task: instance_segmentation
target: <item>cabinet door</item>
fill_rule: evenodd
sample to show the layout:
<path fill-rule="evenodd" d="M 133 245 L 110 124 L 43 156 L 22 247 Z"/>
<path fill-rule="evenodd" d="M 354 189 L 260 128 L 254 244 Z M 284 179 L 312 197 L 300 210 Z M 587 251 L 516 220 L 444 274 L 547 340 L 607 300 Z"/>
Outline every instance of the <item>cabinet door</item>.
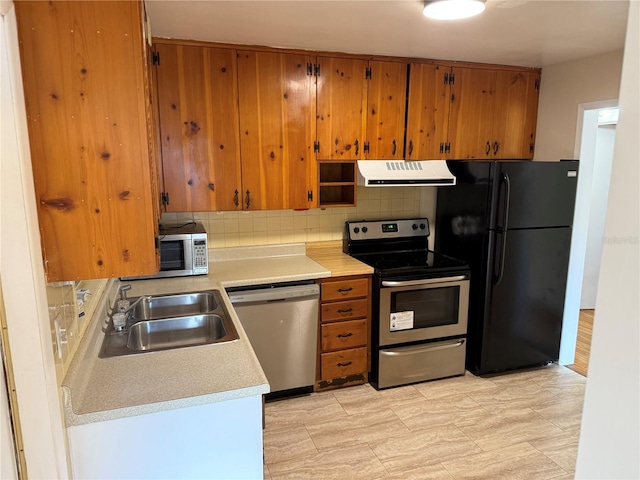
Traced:
<path fill-rule="evenodd" d="M 235 190 L 240 191 L 240 169 L 236 72 L 236 54 L 234 50 L 158 43 L 155 48 L 160 57 L 160 63 L 156 66 L 164 188 L 169 197 L 168 211 L 182 212 L 189 211 L 234 210 L 240 207 L 241 194 L 236 195 Z"/>
<path fill-rule="evenodd" d="M 447 158 L 454 159 L 485 159 L 493 157 L 493 135 L 492 123 L 494 119 L 494 104 L 497 72 L 495 70 L 463 68 L 453 68 L 454 80 L 451 92 L 451 109 L 449 125 L 449 136 L 450 152 Z"/>
<path fill-rule="evenodd" d="M 238 53 L 238 74 L 243 195 L 244 209 L 303 209 L 315 206 L 308 193 L 316 190 L 317 170 L 313 146 L 315 131 L 315 87 L 313 77 L 307 73 L 307 66 L 312 64 L 312 57 L 302 55 L 242 51 Z"/>
<path fill-rule="evenodd" d="M 533 153 L 530 146 L 535 136 L 535 122 L 537 118 L 537 104 L 538 96 L 535 81 L 539 76 L 537 72 L 517 71 L 508 71 L 497 71 L 497 79 L 495 93 L 495 107 L 493 125 L 492 154 L 493 158 L 531 158 Z"/>
<path fill-rule="evenodd" d="M 369 65 L 370 73 L 367 90 L 367 128 L 365 158 L 375 160 L 403 159 L 404 127 L 405 122 L 407 79 L 407 65 L 403 63 L 370 61 Z"/>
<path fill-rule="evenodd" d="M 46 276 L 49 282 L 150 274 L 158 271 L 154 237 L 157 219 L 154 214 L 147 121 L 148 104 L 145 97 L 144 48 L 140 2 L 15 2 L 34 182 Z"/>
<path fill-rule="evenodd" d="M 317 140 L 319 144 L 318 160 L 355 160 L 363 158 L 363 147 L 366 101 L 365 61 L 357 59 L 318 57 L 317 62 L 319 73 L 317 77 Z"/>
<path fill-rule="evenodd" d="M 526 110 L 524 145 L 522 145 L 522 154 L 521 158 L 533 159 L 535 151 L 535 143 L 537 123 L 541 77 L 540 73 L 538 71 L 534 72 L 529 72 L 527 81 L 528 83 L 527 105 Z"/>
<path fill-rule="evenodd" d="M 445 159 L 444 145 L 447 141 L 450 101 L 450 88 L 448 80 L 451 71 L 449 67 L 427 64 L 412 63 L 410 66 L 409 93 L 407 121 L 406 150 L 405 159 L 412 160 Z"/>

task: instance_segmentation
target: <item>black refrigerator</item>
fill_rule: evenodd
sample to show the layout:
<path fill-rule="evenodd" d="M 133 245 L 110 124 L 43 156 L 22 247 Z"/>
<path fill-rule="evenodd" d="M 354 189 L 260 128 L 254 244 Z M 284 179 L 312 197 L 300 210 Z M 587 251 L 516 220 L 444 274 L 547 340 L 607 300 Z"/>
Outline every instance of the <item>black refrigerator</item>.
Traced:
<path fill-rule="evenodd" d="M 436 209 L 435 250 L 466 261 L 471 267 L 469 314 L 466 369 L 477 375 L 546 364 L 558 360 L 567 279 L 578 170 L 578 160 L 543 162 L 502 160 L 498 161 L 447 161 L 448 167 L 458 180 L 455 187 L 438 187 Z"/>

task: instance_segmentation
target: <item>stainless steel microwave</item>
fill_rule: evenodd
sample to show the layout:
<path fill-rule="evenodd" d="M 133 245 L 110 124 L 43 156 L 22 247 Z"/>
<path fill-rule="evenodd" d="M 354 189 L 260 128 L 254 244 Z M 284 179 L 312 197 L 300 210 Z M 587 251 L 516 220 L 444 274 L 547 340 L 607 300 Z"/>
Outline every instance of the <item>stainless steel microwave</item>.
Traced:
<path fill-rule="evenodd" d="M 156 274 L 144 276 L 123 278 L 125 280 L 147 279 L 199 275 L 204 275 L 208 273 L 208 253 L 207 234 L 202 224 L 197 222 L 190 222 L 182 225 L 162 225 L 159 231 L 160 265 L 160 271 Z"/>

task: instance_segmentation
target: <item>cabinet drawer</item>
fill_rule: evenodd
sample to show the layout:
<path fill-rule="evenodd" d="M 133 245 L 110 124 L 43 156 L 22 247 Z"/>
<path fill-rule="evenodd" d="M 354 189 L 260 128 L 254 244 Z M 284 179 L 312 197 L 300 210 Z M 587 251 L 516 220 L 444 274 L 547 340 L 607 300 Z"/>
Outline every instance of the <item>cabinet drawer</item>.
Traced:
<path fill-rule="evenodd" d="M 341 320 L 346 320 L 354 318 L 366 317 L 368 312 L 368 303 L 366 297 L 365 299 L 361 299 L 342 302 L 330 303 L 321 305 L 321 316 L 322 322 L 333 322 Z"/>
<path fill-rule="evenodd" d="M 366 320 L 358 320 L 339 322 L 323 325 L 321 326 L 322 346 L 323 352 L 365 346 L 367 345 L 367 327 Z"/>
<path fill-rule="evenodd" d="M 327 301 L 368 296 L 368 279 L 363 279 L 325 282 L 321 284 L 321 301 Z"/>
<path fill-rule="evenodd" d="M 367 371 L 367 347 L 353 349 L 321 354 L 322 379 L 329 379 L 346 376 L 354 374 L 363 373 Z"/>

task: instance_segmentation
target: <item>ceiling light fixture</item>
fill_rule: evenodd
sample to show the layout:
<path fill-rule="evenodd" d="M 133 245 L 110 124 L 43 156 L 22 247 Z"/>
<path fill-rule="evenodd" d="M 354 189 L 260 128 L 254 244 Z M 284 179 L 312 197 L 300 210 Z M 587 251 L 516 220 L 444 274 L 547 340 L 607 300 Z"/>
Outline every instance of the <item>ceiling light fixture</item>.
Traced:
<path fill-rule="evenodd" d="M 423 13 L 426 17 L 439 20 L 452 20 L 466 18 L 480 14 L 485 10 L 485 0 L 436 0 L 430 1 L 428 0 L 424 2 L 424 8 Z"/>

